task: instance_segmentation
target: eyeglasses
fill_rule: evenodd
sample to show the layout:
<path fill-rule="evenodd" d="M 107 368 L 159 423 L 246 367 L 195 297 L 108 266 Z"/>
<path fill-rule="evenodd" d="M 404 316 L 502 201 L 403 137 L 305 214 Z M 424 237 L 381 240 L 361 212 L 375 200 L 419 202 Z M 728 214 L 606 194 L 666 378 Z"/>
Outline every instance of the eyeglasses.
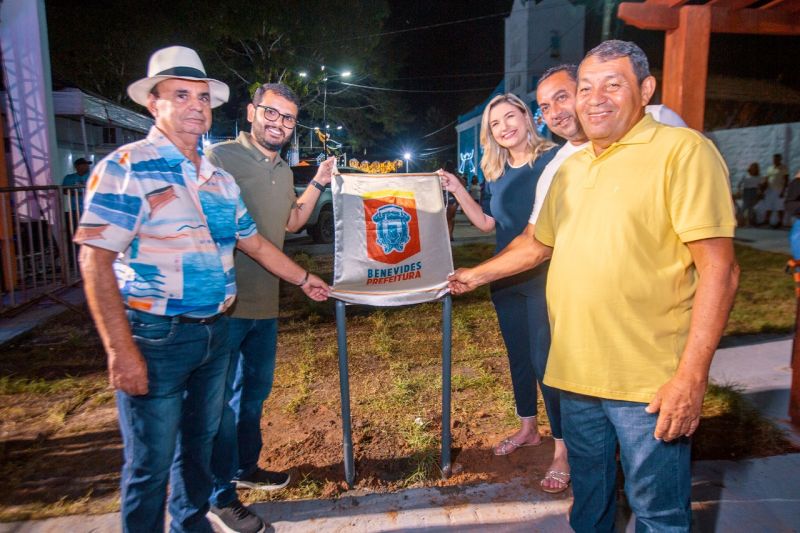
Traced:
<path fill-rule="evenodd" d="M 296 124 L 297 120 L 295 116 L 289 114 L 285 114 L 281 113 L 277 110 L 271 107 L 262 105 L 258 105 L 255 107 L 264 109 L 263 114 L 265 119 L 272 121 L 277 121 L 279 117 L 282 118 L 282 125 L 288 128 L 294 128 Z"/>

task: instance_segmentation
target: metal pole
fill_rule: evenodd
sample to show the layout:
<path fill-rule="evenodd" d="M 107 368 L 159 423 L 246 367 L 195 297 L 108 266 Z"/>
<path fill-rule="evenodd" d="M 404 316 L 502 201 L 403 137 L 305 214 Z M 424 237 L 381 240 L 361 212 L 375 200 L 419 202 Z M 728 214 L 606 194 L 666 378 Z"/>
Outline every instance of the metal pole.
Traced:
<path fill-rule="evenodd" d="M 328 80 L 327 73 L 323 79 L 324 85 L 323 108 L 323 123 L 322 125 L 324 142 L 323 143 L 323 147 L 325 155 L 327 156 L 329 155 L 328 142 L 328 131 L 326 113 L 327 89 Z"/>
<path fill-rule="evenodd" d="M 81 115 L 80 122 L 81 123 L 82 137 L 84 151 L 83 158 L 89 159 L 88 145 L 86 128 L 85 117 L 84 115 Z"/>
<path fill-rule="evenodd" d="M 795 331 L 793 341 L 791 361 L 792 377 L 790 389 L 789 404 L 788 413 L 790 417 L 791 423 L 800 428 L 800 262 L 797 257 L 788 261 L 787 271 L 792 273 L 795 286 L 795 293 L 797 302 L 796 309 Z M 796 235 L 796 231 L 800 230 L 800 220 L 794 222 L 790 236 L 790 243 L 793 244 L 792 239 Z M 794 256 L 796 253 L 793 248 Z"/>
<path fill-rule="evenodd" d="M 615 6 L 615 0 L 605 0 L 604 3 L 603 17 L 602 21 L 601 40 L 604 41 L 611 39 L 611 27 L 613 15 L 613 11 Z"/>
<path fill-rule="evenodd" d="M 441 468 L 443 478 L 448 478 L 451 473 L 451 367 L 452 329 L 451 325 L 452 311 L 452 299 L 450 293 L 443 298 L 443 307 L 442 352 L 442 437 Z"/>
<path fill-rule="evenodd" d="M 793 343 L 791 366 L 792 370 L 792 379 L 790 389 L 789 414 L 791 423 L 797 427 L 800 427 L 800 297 L 797 298 L 795 333 Z"/>
<path fill-rule="evenodd" d="M 341 404 L 342 414 L 343 446 L 345 477 L 348 486 L 352 489 L 355 476 L 354 465 L 350 407 L 348 360 L 346 333 L 346 321 L 345 302 L 337 300 L 336 305 L 337 340 L 338 344 Z"/>

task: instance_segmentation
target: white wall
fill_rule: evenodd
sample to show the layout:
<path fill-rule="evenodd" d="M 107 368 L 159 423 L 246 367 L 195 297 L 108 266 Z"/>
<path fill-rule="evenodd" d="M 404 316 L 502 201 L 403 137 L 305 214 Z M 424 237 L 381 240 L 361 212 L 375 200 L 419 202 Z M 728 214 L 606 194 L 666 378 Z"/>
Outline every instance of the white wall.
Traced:
<path fill-rule="evenodd" d="M 772 162 L 772 155 L 776 153 L 782 154 L 784 163 L 789 168 L 790 178 L 800 169 L 800 122 L 795 123 L 779 124 L 715 131 L 706 134 L 716 145 L 724 157 L 730 172 L 732 188 L 736 192 L 739 181 L 746 175 L 747 169 L 751 163 L 755 162 L 759 164 L 762 177 Z"/>
<path fill-rule="evenodd" d="M 515 0 L 511 14 L 506 18 L 505 29 L 505 82 L 506 90 L 523 97 L 535 88 L 535 82 L 542 73 L 549 68 L 564 63 L 579 63 L 585 53 L 584 46 L 585 6 L 576 5 L 567 0 L 543 0 L 538 3 L 531 1 Z M 559 53 L 557 57 L 551 56 L 551 38 L 557 33 L 558 49 Z"/>

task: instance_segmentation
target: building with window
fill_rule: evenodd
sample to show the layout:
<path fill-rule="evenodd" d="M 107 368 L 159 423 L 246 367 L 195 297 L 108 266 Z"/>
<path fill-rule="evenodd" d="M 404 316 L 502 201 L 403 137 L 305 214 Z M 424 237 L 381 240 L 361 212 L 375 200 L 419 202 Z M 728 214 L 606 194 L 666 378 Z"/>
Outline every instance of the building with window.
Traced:
<path fill-rule="evenodd" d="M 120 146 L 144 138 L 155 121 L 150 117 L 133 111 L 101 97 L 86 93 L 76 88 L 68 88 L 52 92 L 55 121 L 57 151 L 52 158 L 52 175 L 55 183 L 60 183 L 65 175 L 73 172 L 73 161 L 81 156 L 96 162 Z"/>

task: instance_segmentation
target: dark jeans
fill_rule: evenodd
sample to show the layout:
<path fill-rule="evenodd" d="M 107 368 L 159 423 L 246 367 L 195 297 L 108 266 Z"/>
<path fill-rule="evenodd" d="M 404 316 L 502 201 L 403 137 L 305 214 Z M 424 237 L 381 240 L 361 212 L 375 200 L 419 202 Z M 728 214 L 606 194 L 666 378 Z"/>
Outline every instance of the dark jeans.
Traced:
<path fill-rule="evenodd" d="M 147 363 L 149 393 L 142 396 L 132 396 L 120 391 L 116 395 L 124 447 L 124 463 L 121 479 L 122 525 L 125 532 L 154 532 L 163 530 L 168 479 L 171 486 L 169 510 L 172 519 L 170 531 L 210 532 L 211 528 L 205 517 L 212 486 L 210 459 L 213 440 L 218 428 L 222 409 L 225 376 L 229 359 L 227 344 L 227 317 L 222 317 L 212 324 L 186 324 L 129 309 L 128 318 L 134 339 Z"/>
<path fill-rule="evenodd" d="M 691 447 L 689 438 L 684 437 L 668 443 L 656 440 L 653 435 L 658 414 L 646 414 L 644 403 L 610 400 L 561 391 L 561 402 L 564 435 L 571 472 L 574 499 L 569 525 L 577 532 L 613 532 L 616 511 L 616 450 L 619 443 L 621 465 L 625 476 L 625 493 L 636 518 L 636 532 L 688 532 L 691 524 L 690 491 L 691 487 L 690 458 Z"/>
<path fill-rule="evenodd" d="M 229 318 L 229 348 L 232 354 L 228 371 L 225 392 L 225 405 L 218 433 L 215 439 L 212 460 L 212 470 L 214 477 L 214 489 L 210 502 L 217 507 L 224 507 L 236 500 L 236 490 L 232 479 L 246 477 L 256 469 L 262 443 L 260 420 L 264 402 L 270 394 L 273 383 L 277 343 L 277 319 L 251 319 Z"/>
<path fill-rule="evenodd" d="M 546 367 L 550 344 L 550 329 L 545 298 L 543 289 L 540 296 L 531 296 L 515 291 L 513 286 L 492 291 L 492 301 L 496 310 L 500 327 L 505 343 L 509 360 L 517 415 L 521 417 L 535 416 L 537 412 L 537 381 L 541 388 L 546 409 L 554 438 L 562 438 L 560 400 L 559 391 L 542 383 Z"/>

